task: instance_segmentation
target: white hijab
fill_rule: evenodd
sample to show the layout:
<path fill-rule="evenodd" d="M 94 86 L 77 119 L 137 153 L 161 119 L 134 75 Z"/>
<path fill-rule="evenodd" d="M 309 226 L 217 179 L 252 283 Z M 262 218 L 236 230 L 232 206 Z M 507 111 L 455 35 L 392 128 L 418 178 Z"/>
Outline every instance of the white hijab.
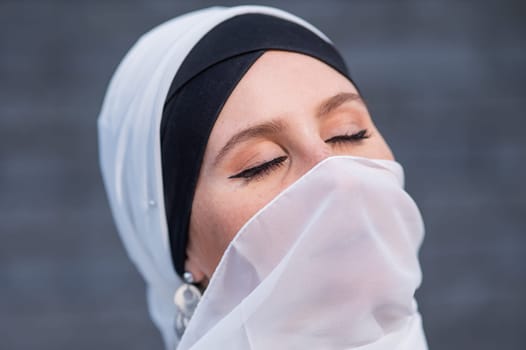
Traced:
<path fill-rule="evenodd" d="M 130 257 L 146 281 L 149 309 L 153 320 L 162 333 L 167 349 L 174 349 L 179 341 L 175 335 L 173 324 L 176 310 L 173 304 L 173 296 L 181 281 L 173 269 L 170 254 L 164 204 L 160 147 L 160 124 L 164 102 L 172 80 L 186 56 L 205 34 L 222 22 L 237 15 L 249 13 L 267 14 L 288 20 L 304 26 L 325 40 L 330 40 L 313 26 L 298 17 L 274 8 L 259 6 L 238 6 L 229 8 L 215 7 L 193 12 L 173 19 L 144 34 L 130 50 L 117 69 L 109 85 L 98 120 L 100 161 L 104 182 L 117 228 Z"/>
<path fill-rule="evenodd" d="M 422 350 L 427 348 L 413 294 L 420 282 L 421 275 L 416 255 L 423 235 L 423 228 L 418 210 L 403 190 L 402 168 L 395 162 L 370 160 L 354 157 L 337 157 L 322 162 L 266 206 L 241 229 L 227 249 L 182 339 L 177 338 L 174 326 L 176 311 L 172 297 L 181 283 L 172 266 L 164 204 L 159 131 L 164 102 L 171 83 L 181 64 L 194 45 L 216 25 L 234 16 L 247 13 L 268 14 L 300 24 L 327 41 L 325 36 L 305 21 L 280 10 L 258 6 L 241 6 L 230 8 L 211 8 L 191 13 L 166 22 L 143 36 L 126 55 L 110 83 L 99 119 L 100 161 L 105 185 L 118 230 L 129 254 L 146 281 L 150 314 L 163 335 L 167 349 L 349 349 L 372 350 L 411 349 Z M 326 216 L 327 209 L 343 204 L 348 206 L 339 219 Z M 344 237 L 348 224 L 354 225 L 364 234 Z M 362 242 L 342 250 L 334 248 L 342 240 Z M 349 279 L 327 272 L 337 270 L 342 265 Z M 346 201 L 349 196 L 365 196 L 372 201 Z M 260 252 L 270 238 L 273 242 L 272 248 Z M 351 221 L 346 220 L 351 212 L 362 213 Z M 319 234 L 334 233 L 333 239 L 325 240 Z M 348 178 L 354 178 L 359 186 L 348 186 Z M 304 290 L 287 290 L 294 286 L 306 286 Z M 382 234 L 386 227 L 393 228 L 388 235 Z M 319 207 L 313 198 L 328 205 Z M 378 201 L 385 201 L 384 206 L 377 207 Z M 368 274 L 363 274 L 364 268 L 371 268 Z M 311 316 L 319 311 L 320 319 Z M 280 228 L 292 228 L 281 233 Z"/>

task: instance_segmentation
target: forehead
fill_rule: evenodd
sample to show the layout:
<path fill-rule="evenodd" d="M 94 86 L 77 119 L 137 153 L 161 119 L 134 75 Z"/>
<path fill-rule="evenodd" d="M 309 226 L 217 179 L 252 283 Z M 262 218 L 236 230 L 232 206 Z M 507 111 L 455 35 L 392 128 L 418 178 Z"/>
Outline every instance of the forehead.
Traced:
<path fill-rule="evenodd" d="M 248 71 L 238 84 L 226 102 L 213 128 L 209 141 L 209 148 L 220 147 L 222 143 L 237 131 L 259 123 L 282 117 L 292 118 L 304 116 L 306 114 L 312 114 L 320 102 L 340 92 L 356 92 L 355 88 L 347 78 L 328 65 L 315 58 L 303 54 L 281 51 L 269 51 L 260 57 Z"/>

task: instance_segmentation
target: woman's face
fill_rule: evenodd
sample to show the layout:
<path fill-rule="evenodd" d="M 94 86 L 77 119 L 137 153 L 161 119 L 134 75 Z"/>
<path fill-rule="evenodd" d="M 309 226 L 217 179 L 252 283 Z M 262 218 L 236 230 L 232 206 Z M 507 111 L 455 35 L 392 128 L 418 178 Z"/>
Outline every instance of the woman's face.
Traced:
<path fill-rule="evenodd" d="M 206 149 L 193 203 L 187 252 L 186 269 L 192 272 L 197 281 L 205 281 L 211 276 L 227 246 L 245 222 L 273 198 L 319 162 L 332 155 L 350 155 L 381 159 L 394 159 L 390 149 L 374 125 L 366 107 L 354 86 L 343 76 L 331 67 L 312 57 L 295 53 L 279 51 L 269 51 L 260 57 L 242 79 L 226 102 L 213 128 Z"/>

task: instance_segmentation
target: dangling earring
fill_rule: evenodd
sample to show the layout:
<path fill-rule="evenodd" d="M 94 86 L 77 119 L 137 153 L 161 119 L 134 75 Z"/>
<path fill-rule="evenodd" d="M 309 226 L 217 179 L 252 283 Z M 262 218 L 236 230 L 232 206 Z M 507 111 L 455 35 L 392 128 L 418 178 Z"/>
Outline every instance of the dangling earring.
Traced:
<path fill-rule="evenodd" d="M 191 272 L 187 271 L 183 275 L 184 282 L 176 291 L 174 295 L 174 302 L 177 308 L 178 312 L 176 316 L 174 328 L 178 337 L 181 338 L 194 312 L 201 297 L 201 291 L 193 284 L 195 281 Z"/>

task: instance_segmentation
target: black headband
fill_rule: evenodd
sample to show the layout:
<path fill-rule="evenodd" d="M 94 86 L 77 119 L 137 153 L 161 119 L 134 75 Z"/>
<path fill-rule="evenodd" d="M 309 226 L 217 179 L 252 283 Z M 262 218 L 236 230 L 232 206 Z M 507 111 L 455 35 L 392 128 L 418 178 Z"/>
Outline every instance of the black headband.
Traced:
<path fill-rule="evenodd" d="M 172 260 L 176 273 L 183 276 L 190 218 L 193 199 L 202 161 L 210 133 L 224 104 L 237 84 L 255 61 L 267 50 L 281 50 L 302 53 L 316 58 L 331 66 L 352 81 L 342 58 L 332 45 L 301 25 L 269 15 L 255 14 L 244 14 L 229 19 L 216 26 L 201 39 L 186 57 L 173 80 L 167 96 L 163 112 L 160 130 L 164 197 Z"/>

